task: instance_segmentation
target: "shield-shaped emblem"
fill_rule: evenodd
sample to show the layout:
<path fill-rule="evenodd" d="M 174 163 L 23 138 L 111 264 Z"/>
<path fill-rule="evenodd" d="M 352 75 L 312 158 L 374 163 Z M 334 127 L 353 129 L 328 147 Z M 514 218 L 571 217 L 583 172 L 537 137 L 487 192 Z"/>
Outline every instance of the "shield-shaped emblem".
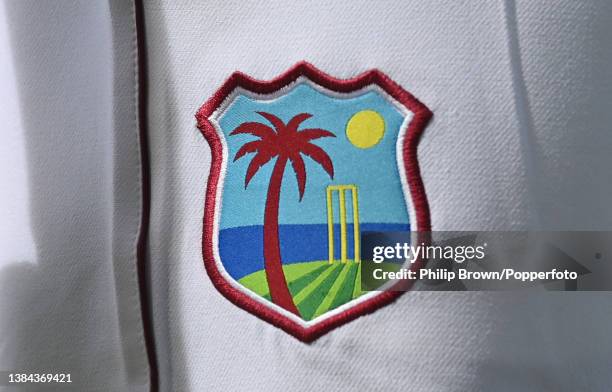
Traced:
<path fill-rule="evenodd" d="M 308 63 L 300 63 L 271 81 L 259 81 L 239 72 L 234 73 L 202 107 L 196 115 L 198 126 L 211 147 L 212 163 L 206 193 L 203 235 L 203 254 L 206 270 L 217 289 L 233 303 L 304 341 L 311 341 L 334 328 L 393 301 L 401 291 L 362 292 L 360 274 L 360 234 L 364 231 L 430 231 L 427 202 L 417 160 L 417 142 L 432 114 L 426 106 L 380 71 L 372 70 L 351 79 L 338 79 L 323 73 Z"/>

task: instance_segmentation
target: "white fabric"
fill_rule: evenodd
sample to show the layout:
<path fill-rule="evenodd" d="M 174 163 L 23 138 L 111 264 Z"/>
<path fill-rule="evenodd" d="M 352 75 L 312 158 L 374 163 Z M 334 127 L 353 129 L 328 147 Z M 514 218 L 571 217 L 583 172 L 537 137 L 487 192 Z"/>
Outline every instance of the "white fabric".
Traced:
<path fill-rule="evenodd" d="M 0 90 L 2 126 L 0 149 L 0 338 L 0 371 L 71 373 L 74 391 L 149 391 L 149 371 L 144 347 L 136 271 L 135 248 L 142 210 L 136 98 L 135 35 L 132 2 L 53 1 L 19 0 L 0 3 L 0 64 L 2 86 Z M 40 386 L 30 385 L 19 390 L 39 390 Z M 67 386 L 55 385 L 52 390 L 66 390 Z"/>
<path fill-rule="evenodd" d="M 609 390 L 612 386 L 612 348 L 607 337 L 612 326 L 609 293 L 508 294 L 504 293 L 409 293 L 392 305 L 335 330 L 308 346 L 226 301 L 213 287 L 202 265 L 201 242 L 204 195 L 210 162 L 209 148 L 195 127 L 194 113 L 235 69 L 262 79 L 272 78 L 302 59 L 337 77 L 347 77 L 378 66 L 429 106 L 435 114 L 418 148 L 434 229 L 588 229 L 612 227 L 610 165 L 612 110 L 612 49 L 609 44 L 612 10 L 605 0 L 582 2 L 572 0 L 512 1 L 322 1 L 294 2 L 162 0 L 146 2 L 151 102 L 149 110 L 152 165 L 152 211 L 150 253 L 155 324 L 162 390 L 283 391 L 287 390 L 536 391 Z"/>

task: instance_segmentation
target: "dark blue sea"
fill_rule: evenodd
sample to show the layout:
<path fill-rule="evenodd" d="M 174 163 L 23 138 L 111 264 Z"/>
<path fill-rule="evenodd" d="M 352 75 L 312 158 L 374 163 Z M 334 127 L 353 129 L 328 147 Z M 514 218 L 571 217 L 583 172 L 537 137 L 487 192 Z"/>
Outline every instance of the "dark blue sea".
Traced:
<path fill-rule="evenodd" d="M 232 228 L 221 230 L 219 234 L 219 247 L 220 255 L 226 270 L 234 279 L 239 279 L 249 274 L 264 269 L 263 252 L 263 225 Z M 283 264 L 320 260 L 328 260 L 328 233 L 326 224 L 306 224 L 302 225 L 280 225 L 279 232 Z M 411 227 L 407 224 L 362 223 L 360 227 L 362 233 L 367 231 L 386 232 L 409 231 Z M 348 257 L 353 259 L 353 226 L 349 223 L 347 227 Z M 336 224 L 334 230 L 335 237 L 334 242 L 336 258 L 340 258 L 340 224 Z"/>

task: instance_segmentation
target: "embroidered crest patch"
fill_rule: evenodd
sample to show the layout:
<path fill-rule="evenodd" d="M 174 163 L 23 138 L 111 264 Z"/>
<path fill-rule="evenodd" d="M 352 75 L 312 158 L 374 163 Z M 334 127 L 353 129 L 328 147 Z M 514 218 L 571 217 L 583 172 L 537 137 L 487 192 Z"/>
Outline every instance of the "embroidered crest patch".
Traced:
<path fill-rule="evenodd" d="M 259 81 L 239 72 L 233 74 L 196 114 L 198 126 L 211 147 L 212 163 L 206 193 L 203 235 L 203 253 L 206 269 L 218 291 L 237 305 L 304 341 L 312 341 L 331 329 L 391 302 L 401 291 L 362 292 L 360 274 L 360 233 L 364 231 L 430 231 L 428 207 L 417 161 L 417 142 L 432 114 L 426 107 L 382 72 L 374 69 L 351 79 L 337 79 L 323 73 L 308 63 L 300 63 L 271 81 Z"/>

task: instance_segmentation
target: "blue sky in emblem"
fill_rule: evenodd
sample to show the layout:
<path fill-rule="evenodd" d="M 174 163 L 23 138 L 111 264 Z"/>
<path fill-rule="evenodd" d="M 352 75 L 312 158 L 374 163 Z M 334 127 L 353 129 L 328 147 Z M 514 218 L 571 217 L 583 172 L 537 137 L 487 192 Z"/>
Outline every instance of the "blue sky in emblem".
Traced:
<path fill-rule="evenodd" d="M 323 128 L 335 134 L 336 138 L 323 138 L 312 141 L 327 152 L 333 161 L 335 174 L 332 180 L 321 166 L 304 155 L 307 177 L 304 197 L 300 202 L 296 178 L 290 164 L 285 169 L 281 191 L 279 224 L 325 224 L 327 218 L 326 189 L 327 185 L 356 184 L 358 191 L 360 222 L 365 223 L 390 223 L 409 224 L 407 209 L 400 183 L 396 157 L 396 142 L 404 116 L 385 98 L 375 91 L 367 91 L 362 95 L 348 99 L 332 97 L 322 93 L 305 83 L 301 83 L 286 94 L 273 100 L 262 101 L 243 95 L 238 95 L 221 116 L 219 122 L 227 143 L 229 156 L 222 198 L 220 229 L 263 224 L 264 205 L 271 174 L 276 158 L 269 162 L 257 172 L 245 190 L 244 183 L 246 170 L 254 154 L 249 154 L 234 162 L 233 158 L 242 144 L 258 138 L 248 135 L 229 136 L 230 132 L 243 122 L 256 121 L 272 126 L 256 111 L 264 111 L 274 114 L 286 123 L 295 115 L 306 112 L 314 115 L 301 124 L 299 129 L 312 128 Z M 349 119 L 356 113 L 363 110 L 377 111 L 385 120 L 385 131 L 383 139 L 374 147 L 367 149 L 358 149 L 348 140 L 345 130 Z"/>

